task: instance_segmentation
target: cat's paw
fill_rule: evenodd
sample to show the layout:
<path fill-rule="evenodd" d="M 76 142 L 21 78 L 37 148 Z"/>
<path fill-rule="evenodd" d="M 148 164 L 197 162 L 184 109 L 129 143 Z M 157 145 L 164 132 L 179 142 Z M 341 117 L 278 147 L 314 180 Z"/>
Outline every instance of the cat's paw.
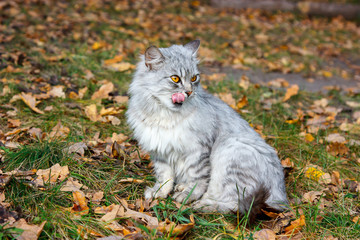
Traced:
<path fill-rule="evenodd" d="M 169 193 L 170 192 L 165 191 L 161 188 L 157 187 L 159 186 L 156 186 L 152 187 L 147 187 L 144 193 L 144 196 L 146 200 L 148 200 L 158 198 L 166 198 Z"/>
<path fill-rule="evenodd" d="M 172 198 L 176 201 L 180 203 L 181 203 L 186 199 L 188 198 L 187 203 L 189 203 L 197 200 L 202 197 L 202 191 L 201 193 L 197 191 L 193 191 L 192 194 L 191 191 L 193 189 L 188 188 L 184 188 L 180 187 L 180 189 L 184 189 L 181 191 L 177 191 L 173 194 Z M 191 195 L 189 194 L 191 193 Z"/>
<path fill-rule="evenodd" d="M 212 205 L 211 204 L 207 202 L 202 200 L 197 200 L 199 201 L 196 201 L 191 205 L 193 209 L 194 209 L 200 212 L 216 212 L 217 210 L 216 206 Z"/>

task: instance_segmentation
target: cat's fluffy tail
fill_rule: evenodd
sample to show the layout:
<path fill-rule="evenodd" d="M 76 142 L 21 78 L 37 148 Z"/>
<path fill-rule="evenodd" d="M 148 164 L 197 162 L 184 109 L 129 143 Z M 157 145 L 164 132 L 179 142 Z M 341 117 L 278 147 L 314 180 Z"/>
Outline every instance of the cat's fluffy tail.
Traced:
<path fill-rule="evenodd" d="M 257 216 L 263 213 L 260 209 L 272 209 L 266 202 L 268 199 L 270 195 L 269 189 L 263 186 L 260 186 L 253 194 L 249 195 L 244 199 L 239 199 L 239 210 L 246 216 L 248 216 L 248 223 L 251 224 L 254 222 Z"/>

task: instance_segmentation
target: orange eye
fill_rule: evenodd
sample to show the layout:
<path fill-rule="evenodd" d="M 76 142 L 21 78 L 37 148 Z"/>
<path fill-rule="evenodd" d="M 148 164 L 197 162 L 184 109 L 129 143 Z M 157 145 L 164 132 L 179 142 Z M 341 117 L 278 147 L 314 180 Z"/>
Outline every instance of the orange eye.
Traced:
<path fill-rule="evenodd" d="M 178 83 L 180 80 L 180 78 L 176 75 L 174 75 L 170 77 L 175 83 Z"/>
<path fill-rule="evenodd" d="M 195 82 L 197 79 L 197 75 L 196 75 L 192 77 L 191 80 L 193 82 Z"/>

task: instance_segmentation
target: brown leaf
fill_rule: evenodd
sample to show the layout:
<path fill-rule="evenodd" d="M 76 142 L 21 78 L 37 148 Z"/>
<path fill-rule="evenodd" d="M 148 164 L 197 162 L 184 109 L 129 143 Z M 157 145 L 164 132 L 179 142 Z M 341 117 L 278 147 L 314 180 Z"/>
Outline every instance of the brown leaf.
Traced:
<path fill-rule="evenodd" d="M 71 154 L 72 153 L 77 153 L 82 156 L 84 156 L 86 150 L 88 150 L 88 148 L 86 144 L 87 143 L 81 142 L 77 142 L 79 143 L 75 143 L 71 145 L 66 149 L 67 153 Z"/>
<path fill-rule="evenodd" d="M 116 71 L 123 72 L 129 70 L 135 69 L 136 66 L 130 63 L 126 62 L 121 62 L 119 63 L 115 63 L 107 65 L 105 65 L 105 67 L 111 70 Z"/>
<path fill-rule="evenodd" d="M 11 128 L 16 128 L 20 126 L 21 125 L 21 121 L 18 119 L 8 119 L 8 127 Z"/>
<path fill-rule="evenodd" d="M 324 139 L 328 142 L 333 143 L 335 142 L 340 143 L 345 143 L 346 141 L 345 137 L 342 136 L 338 133 L 332 133 L 334 134 L 330 134 Z"/>
<path fill-rule="evenodd" d="M 285 230 L 285 234 L 293 234 L 301 230 L 302 227 L 306 225 L 305 219 L 305 215 L 301 215 L 300 218 L 295 220 L 291 222 L 290 226 L 286 227 Z"/>
<path fill-rule="evenodd" d="M 99 114 L 98 116 L 96 104 L 92 104 L 90 105 L 85 107 L 85 113 L 86 115 L 90 120 L 95 122 L 100 120 L 101 118 L 101 117 Z"/>
<path fill-rule="evenodd" d="M 76 179 L 71 178 L 73 177 L 69 177 L 65 184 L 66 185 L 64 185 L 60 188 L 60 192 L 61 191 L 69 192 L 80 191 L 81 188 L 87 188 Z"/>
<path fill-rule="evenodd" d="M 128 178 L 124 179 L 122 179 L 117 182 L 121 183 L 144 183 L 145 181 L 140 179 Z"/>
<path fill-rule="evenodd" d="M 88 213 L 89 212 L 89 208 L 87 205 L 87 201 L 83 192 L 79 191 L 74 191 L 73 193 L 74 203 L 73 208 L 72 206 L 69 210 L 73 213 L 80 214 L 80 215 L 84 215 Z"/>
<path fill-rule="evenodd" d="M 120 144 L 127 140 L 128 138 L 129 137 L 121 133 L 118 134 L 114 132 L 112 135 L 111 139 L 114 143 L 115 141 Z"/>
<path fill-rule="evenodd" d="M 34 97 L 29 93 L 23 93 L 23 92 L 19 95 L 20 97 L 26 105 L 27 105 L 35 112 L 40 114 L 44 114 L 44 112 L 37 108 L 36 105 L 39 103 L 35 100 L 37 99 Z"/>
<path fill-rule="evenodd" d="M 69 169 L 68 166 L 61 166 L 58 163 L 47 169 L 40 169 L 36 172 L 37 178 L 34 182 L 38 185 L 43 186 L 47 183 L 53 184 L 54 183 L 58 181 L 56 180 L 63 181 L 67 177 L 69 173 Z"/>
<path fill-rule="evenodd" d="M 219 93 L 219 98 L 230 106 L 230 107 L 235 108 L 236 102 L 231 93 Z"/>
<path fill-rule="evenodd" d="M 336 142 L 332 142 L 331 144 L 326 147 L 326 151 L 330 153 L 331 155 L 335 156 L 340 155 L 344 155 L 348 153 L 349 152 L 349 148 L 343 143 Z"/>
<path fill-rule="evenodd" d="M 103 198 L 104 194 L 104 193 L 103 191 L 99 191 L 95 193 L 94 194 L 92 197 L 91 201 L 95 203 L 98 203 L 99 204 Z"/>
<path fill-rule="evenodd" d="M 112 82 L 108 82 L 106 83 L 100 87 L 100 89 L 93 94 L 91 98 L 93 100 L 97 99 L 101 99 L 108 98 L 110 93 L 113 91 L 114 91 L 114 84 Z"/>
<path fill-rule="evenodd" d="M 297 95 L 299 90 L 299 86 L 295 84 L 290 87 L 288 88 L 287 89 L 286 93 L 283 99 L 281 100 L 284 102 L 285 102 L 291 98 L 292 96 Z"/>
<path fill-rule="evenodd" d="M 274 240 L 276 239 L 276 235 L 274 231 L 270 229 L 261 229 L 263 230 L 256 231 L 253 236 L 254 240 Z"/>
<path fill-rule="evenodd" d="M 47 93 L 52 97 L 66 98 L 65 97 L 65 92 L 63 91 L 64 87 L 65 86 L 60 85 L 59 86 L 55 86 Z"/>
<path fill-rule="evenodd" d="M 70 129 L 68 127 L 64 127 L 61 123 L 60 121 L 59 121 L 56 126 L 52 129 L 49 135 L 50 138 L 63 138 L 68 137 L 66 136 L 70 133 Z"/>
<path fill-rule="evenodd" d="M 303 196 L 302 201 L 306 203 L 308 202 L 310 203 L 314 203 L 315 201 L 317 202 L 320 198 L 322 194 L 322 192 L 320 191 L 312 191 L 305 193 Z"/>
<path fill-rule="evenodd" d="M 172 237 L 173 236 L 180 236 L 184 234 L 190 230 L 195 226 L 195 223 L 193 215 L 191 215 L 190 218 L 190 223 L 186 224 L 176 224 L 167 219 L 165 219 L 167 220 L 158 224 L 157 230 L 162 232 L 165 233 L 170 233 Z"/>
<path fill-rule="evenodd" d="M 104 106 L 100 111 L 100 115 L 102 116 L 109 115 L 115 115 L 120 113 L 124 111 L 123 110 L 118 108 L 112 107 L 106 108 L 105 110 Z"/>
<path fill-rule="evenodd" d="M 283 160 L 281 160 L 281 163 L 284 168 L 292 168 L 294 167 L 294 163 L 289 159 L 291 158 L 287 158 Z"/>
<path fill-rule="evenodd" d="M 127 103 L 129 99 L 129 97 L 127 96 L 115 96 L 114 99 L 115 102 L 120 104 Z"/>
<path fill-rule="evenodd" d="M 238 109 L 242 109 L 244 107 L 248 104 L 248 101 L 246 95 L 245 95 L 237 102 L 236 106 Z"/>
<path fill-rule="evenodd" d="M 11 227 L 18 228 L 24 230 L 21 234 L 21 235 L 16 237 L 16 239 L 21 240 L 37 240 L 41 233 L 46 222 L 46 221 L 41 223 L 40 225 L 31 225 L 27 223 L 25 219 L 22 218 L 18 220 L 18 221 L 11 225 L 7 225 L 6 227 Z"/>
<path fill-rule="evenodd" d="M 28 132 L 33 138 L 38 139 L 42 139 L 44 138 L 44 134 L 43 134 L 41 129 L 39 128 L 30 128 L 32 129 L 28 130 Z"/>

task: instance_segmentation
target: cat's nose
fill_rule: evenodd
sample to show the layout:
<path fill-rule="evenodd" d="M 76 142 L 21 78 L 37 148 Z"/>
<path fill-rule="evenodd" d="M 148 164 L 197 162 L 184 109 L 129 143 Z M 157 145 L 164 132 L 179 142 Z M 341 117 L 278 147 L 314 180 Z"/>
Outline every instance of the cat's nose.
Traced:
<path fill-rule="evenodd" d="M 188 95 L 186 96 L 189 96 L 194 92 L 190 91 L 189 91 L 184 92 Z"/>

